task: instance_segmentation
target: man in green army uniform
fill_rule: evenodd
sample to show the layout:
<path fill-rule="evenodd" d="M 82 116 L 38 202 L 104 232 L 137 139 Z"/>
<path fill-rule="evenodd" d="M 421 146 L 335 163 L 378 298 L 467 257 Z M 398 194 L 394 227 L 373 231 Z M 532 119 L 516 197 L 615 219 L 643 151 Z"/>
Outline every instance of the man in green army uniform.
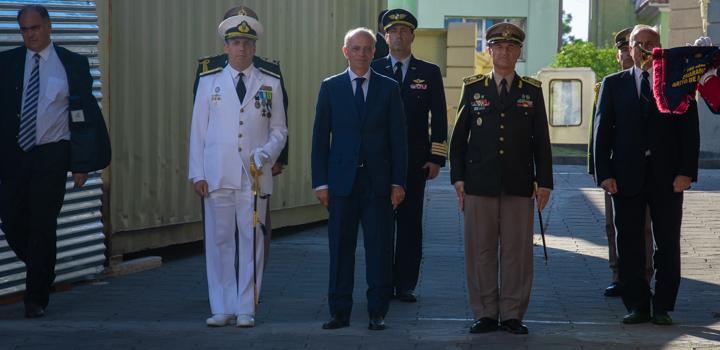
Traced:
<path fill-rule="evenodd" d="M 540 82 L 534 79 L 516 75 L 515 66 L 521 54 L 525 34 L 518 26 L 503 22 L 490 27 L 487 32 L 488 50 L 493 60 L 493 72 L 487 75 L 477 75 L 465 78 L 456 122 L 450 147 L 451 180 L 457 192 L 460 210 L 464 210 L 465 229 L 464 234 L 467 281 L 470 307 L 476 320 L 470 329 L 470 333 L 484 333 L 499 329 L 515 334 L 527 334 L 529 329 L 521 322 L 528 306 L 533 277 L 533 198 L 541 211 L 548 202 L 553 185 L 551 152 L 546 112 Z"/>
<path fill-rule="evenodd" d="M 203 57 L 198 59 L 198 63 L 193 90 L 193 95 L 196 95 L 200 77 L 223 69 L 227 64 L 227 54 L 223 53 L 218 55 Z M 280 79 L 283 98 L 283 103 L 286 115 L 286 122 L 288 117 L 288 98 L 281 73 L 279 61 L 265 58 L 255 55 L 252 64 L 261 71 L 265 73 Z M 244 15 L 259 20 L 258 16 L 251 8 L 244 6 L 237 6 L 227 10 L 223 16 L 223 20 L 236 15 Z M 266 264 L 269 256 L 269 247 L 272 233 L 270 216 L 269 199 L 267 205 L 265 225 L 266 230 L 264 235 L 265 245 L 264 259 Z M 278 159 L 272 168 L 272 175 L 276 176 L 282 173 L 283 167 L 288 165 L 289 139 Z"/>
<path fill-rule="evenodd" d="M 622 295 L 622 287 L 619 282 L 618 266 L 618 259 L 616 245 L 616 235 L 613 217 L 612 199 L 608 193 L 604 193 L 605 213 L 605 226 L 608 242 L 608 258 L 609 266 L 612 271 L 612 282 L 604 291 L 604 295 L 608 297 L 618 297 Z M 614 37 L 615 45 L 617 49 L 616 60 L 622 70 L 631 69 L 634 64 L 630 51 L 629 42 L 629 36 L 633 28 L 629 27 L 618 32 Z M 589 121 L 588 164 L 588 172 L 594 179 L 595 175 L 593 151 L 594 130 L 593 126 L 594 122 L 595 109 L 598 95 L 602 82 L 597 82 L 594 91 L 593 109 Z M 649 282 L 653 274 L 653 261 L 652 257 L 654 252 L 649 207 L 646 211 L 645 231 L 646 243 L 646 277 Z"/>

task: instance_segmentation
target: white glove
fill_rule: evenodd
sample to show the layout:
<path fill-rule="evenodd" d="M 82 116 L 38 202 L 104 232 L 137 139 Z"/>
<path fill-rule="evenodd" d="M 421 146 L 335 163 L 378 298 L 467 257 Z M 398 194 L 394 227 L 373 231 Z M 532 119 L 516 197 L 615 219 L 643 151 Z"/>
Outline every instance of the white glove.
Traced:
<path fill-rule="evenodd" d="M 711 38 L 706 36 L 701 36 L 697 39 L 696 39 L 693 45 L 694 46 L 713 46 L 713 44 Z"/>
<path fill-rule="evenodd" d="M 709 68 L 700 79 L 699 83 L 702 85 L 706 85 L 705 84 L 708 80 L 710 78 L 717 75 L 717 68 Z"/>
<path fill-rule="evenodd" d="M 269 162 L 270 158 L 270 156 L 261 149 L 263 148 L 256 148 L 252 153 L 252 158 L 256 167 L 259 169 L 265 164 Z"/>

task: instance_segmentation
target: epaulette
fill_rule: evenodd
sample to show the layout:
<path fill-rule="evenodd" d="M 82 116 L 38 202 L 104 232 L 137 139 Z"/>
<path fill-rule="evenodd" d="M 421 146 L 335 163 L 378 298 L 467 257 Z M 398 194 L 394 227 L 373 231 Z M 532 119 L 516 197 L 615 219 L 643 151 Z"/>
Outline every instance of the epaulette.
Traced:
<path fill-rule="evenodd" d="M 538 80 L 527 76 L 524 76 L 520 79 L 523 81 L 529 84 L 539 88 L 542 86 L 542 82 Z"/>
<path fill-rule="evenodd" d="M 463 82 L 465 85 L 469 85 L 485 80 L 487 77 L 487 75 L 482 74 L 478 74 L 476 75 L 470 76 L 463 78 Z"/>
<path fill-rule="evenodd" d="M 219 54 L 217 55 L 207 56 L 199 58 L 198 61 L 200 75 L 206 73 L 219 67 L 221 68 L 226 65 L 227 57 L 225 54 Z"/>
<path fill-rule="evenodd" d="M 199 77 L 203 77 L 205 76 L 214 74 L 220 72 L 225 68 L 222 67 L 216 67 L 218 68 L 211 69 L 207 71 L 199 73 Z"/>
<path fill-rule="evenodd" d="M 256 57 L 265 62 L 271 64 L 278 66 L 280 62 L 277 60 L 272 59 L 262 56 L 256 56 Z"/>
<path fill-rule="evenodd" d="M 257 67 L 261 72 L 276 78 L 279 79 L 282 77 L 280 75 L 276 73 L 266 69 L 263 67 Z"/>
<path fill-rule="evenodd" d="M 602 84 L 602 82 L 597 82 L 594 87 L 594 90 L 595 94 L 598 94 L 601 86 Z"/>
<path fill-rule="evenodd" d="M 593 106 L 597 105 L 597 103 L 602 82 L 599 82 L 595 84 L 594 89 Z"/>

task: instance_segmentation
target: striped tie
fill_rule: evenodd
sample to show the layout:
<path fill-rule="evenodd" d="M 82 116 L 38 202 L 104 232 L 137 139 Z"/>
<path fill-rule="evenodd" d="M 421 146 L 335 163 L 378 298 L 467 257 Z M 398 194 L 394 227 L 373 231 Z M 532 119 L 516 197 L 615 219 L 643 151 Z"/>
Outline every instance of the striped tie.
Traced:
<path fill-rule="evenodd" d="M 36 121 L 39 96 L 39 68 L 40 56 L 37 54 L 33 55 L 34 60 L 34 64 L 27 87 L 23 104 L 18 137 L 18 143 L 21 149 L 26 152 L 30 150 L 35 146 L 36 140 Z"/>

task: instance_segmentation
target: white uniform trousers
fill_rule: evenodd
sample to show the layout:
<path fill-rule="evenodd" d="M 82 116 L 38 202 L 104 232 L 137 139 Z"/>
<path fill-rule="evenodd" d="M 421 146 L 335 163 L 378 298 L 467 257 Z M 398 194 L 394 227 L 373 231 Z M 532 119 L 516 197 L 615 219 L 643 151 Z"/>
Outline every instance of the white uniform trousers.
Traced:
<path fill-rule="evenodd" d="M 254 315 L 255 311 L 253 288 L 253 198 L 250 180 L 247 176 L 243 176 L 241 189 L 219 189 L 211 192 L 205 200 L 205 240 L 206 262 L 210 305 L 212 314 Z M 261 229 L 257 226 L 255 243 L 257 283 L 257 291 L 259 296 L 263 269 L 264 243 Z M 258 197 L 258 216 L 264 221 L 266 209 L 266 200 Z M 235 234 L 235 224 L 238 228 L 237 246 Z M 237 272 L 235 266 L 236 254 L 238 259 Z"/>

